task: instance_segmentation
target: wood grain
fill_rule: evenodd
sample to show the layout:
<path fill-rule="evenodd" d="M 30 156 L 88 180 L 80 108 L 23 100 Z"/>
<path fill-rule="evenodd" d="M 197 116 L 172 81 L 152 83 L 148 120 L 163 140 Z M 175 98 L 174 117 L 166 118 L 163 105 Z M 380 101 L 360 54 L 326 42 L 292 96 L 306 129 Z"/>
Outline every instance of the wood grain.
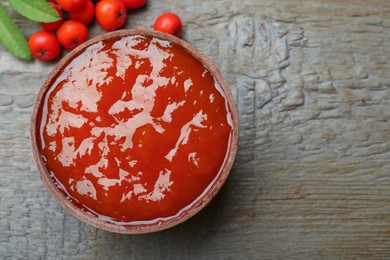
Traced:
<path fill-rule="evenodd" d="M 62 210 L 44 188 L 33 163 L 29 141 L 29 119 L 34 99 L 44 79 L 54 65 L 37 62 L 20 62 L 0 48 L 0 259 L 7 259 L 181 259 L 185 258 L 202 259 L 383 259 L 390 258 L 390 130 L 390 73 L 390 2 L 385 0 L 272 1 L 266 0 L 230 1 L 226 0 L 204 1 L 174 0 L 150 1 L 146 7 L 130 13 L 126 27 L 149 27 L 160 13 L 169 10 L 180 14 L 185 25 L 183 37 L 213 60 L 226 78 L 235 96 L 240 120 L 240 139 L 238 155 L 231 175 L 220 193 L 208 207 L 192 219 L 172 229 L 158 233 L 134 236 L 113 234 L 87 226 Z M 40 28 L 37 24 L 33 24 L 12 13 L 27 36 Z M 91 26 L 91 36 L 99 35 L 102 31 L 96 24 Z"/>

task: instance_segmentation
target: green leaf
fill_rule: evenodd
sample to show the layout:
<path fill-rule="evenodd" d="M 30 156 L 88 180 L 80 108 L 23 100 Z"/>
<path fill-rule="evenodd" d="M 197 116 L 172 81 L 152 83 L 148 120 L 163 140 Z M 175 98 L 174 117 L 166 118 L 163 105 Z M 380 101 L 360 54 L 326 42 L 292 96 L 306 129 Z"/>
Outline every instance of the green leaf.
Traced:
<path fill-rule="evenodd" d="M 5 9 L 3 5 L 0 2 L 0 42 L 4 47 L 6 49 L 10 52 L 15 56 L 22 59 L 27 60 L 31 60 L 31 53 L 28 47 L 28 44 L 23 34 L 14 22 L 13 22 L 11 17 Z"/>
<path fill-rule="evenodd" d="M 8 0 L 11 7 L 20 14 L 26 17 L 31 20 L 39 22 L 47 22 L 45 23 L 57 21 L 61 18 L 51 5 L 45 0 Z"/>

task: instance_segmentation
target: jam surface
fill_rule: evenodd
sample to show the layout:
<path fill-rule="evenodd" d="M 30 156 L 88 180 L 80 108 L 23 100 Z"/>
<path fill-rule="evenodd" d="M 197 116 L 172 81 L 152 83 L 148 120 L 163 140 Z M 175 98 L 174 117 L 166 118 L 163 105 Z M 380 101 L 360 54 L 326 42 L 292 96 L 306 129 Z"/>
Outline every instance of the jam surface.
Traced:
<path fill-rule="evenodd" d="M 204 195 L 219 175 L 227 159 L 233 123 L 226 96 L 210 73 L 202 64 L 183 48 L 176 44 L 155 38 L 136 35 L 101 41 L 89 46 L 80 52 L 55 76 L 43 98 L 38 115 L 38 147 L 43 161 L 53 180 L 68 199 L 78 207 L 106 221 L 116 223 L 152 222 L 177 216 Z"/>

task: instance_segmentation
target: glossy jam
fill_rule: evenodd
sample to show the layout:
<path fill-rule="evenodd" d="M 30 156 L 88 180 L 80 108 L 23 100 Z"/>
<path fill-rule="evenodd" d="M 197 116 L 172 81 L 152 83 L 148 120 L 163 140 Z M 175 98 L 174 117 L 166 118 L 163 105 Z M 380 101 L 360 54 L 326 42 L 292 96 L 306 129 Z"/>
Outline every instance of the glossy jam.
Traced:
<path fill-rule="evenodd" d="M 232 131 L 232 120 L 226 97 L 210 73 L 204 66 L 183 48 L 173 43 L 145 36 L 129 36 L 96 43 L 84 49 L 60 71 L 45 94 L 38 115 L 38 144 L 42 159 L 57 186 L 72 203 L 84 210 L 108 222 L 117 223 L 153 222 L 176 217 L 198 200 L 218 178 L 227 159 Z"/>

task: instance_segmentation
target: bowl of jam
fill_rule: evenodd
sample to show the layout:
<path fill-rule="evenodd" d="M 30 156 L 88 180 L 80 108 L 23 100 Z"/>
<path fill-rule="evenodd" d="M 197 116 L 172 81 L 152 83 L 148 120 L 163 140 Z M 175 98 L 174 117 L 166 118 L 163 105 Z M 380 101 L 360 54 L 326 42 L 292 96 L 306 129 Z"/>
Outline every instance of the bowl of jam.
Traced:
<path fill-rule="evenodd" d="M 160 231 L 176 225 L 193 216 L 208 204 L 221 188 L 229 174 L 237 151 L 238 129 L 237 114 L 232 94 L 219 71 L 211 61 L 188 43 L 176 37 L 154 31 L 135 29 L 117 31 L 93 38 L 69 53 L 59 62 L 47 77 L 37 96 L 32 116 L 31 129 L 31 139 L 34 159 L 43 183 L 61 206 L 79 219 L 95 227 L 114 232 L 132 234 Z"/>

